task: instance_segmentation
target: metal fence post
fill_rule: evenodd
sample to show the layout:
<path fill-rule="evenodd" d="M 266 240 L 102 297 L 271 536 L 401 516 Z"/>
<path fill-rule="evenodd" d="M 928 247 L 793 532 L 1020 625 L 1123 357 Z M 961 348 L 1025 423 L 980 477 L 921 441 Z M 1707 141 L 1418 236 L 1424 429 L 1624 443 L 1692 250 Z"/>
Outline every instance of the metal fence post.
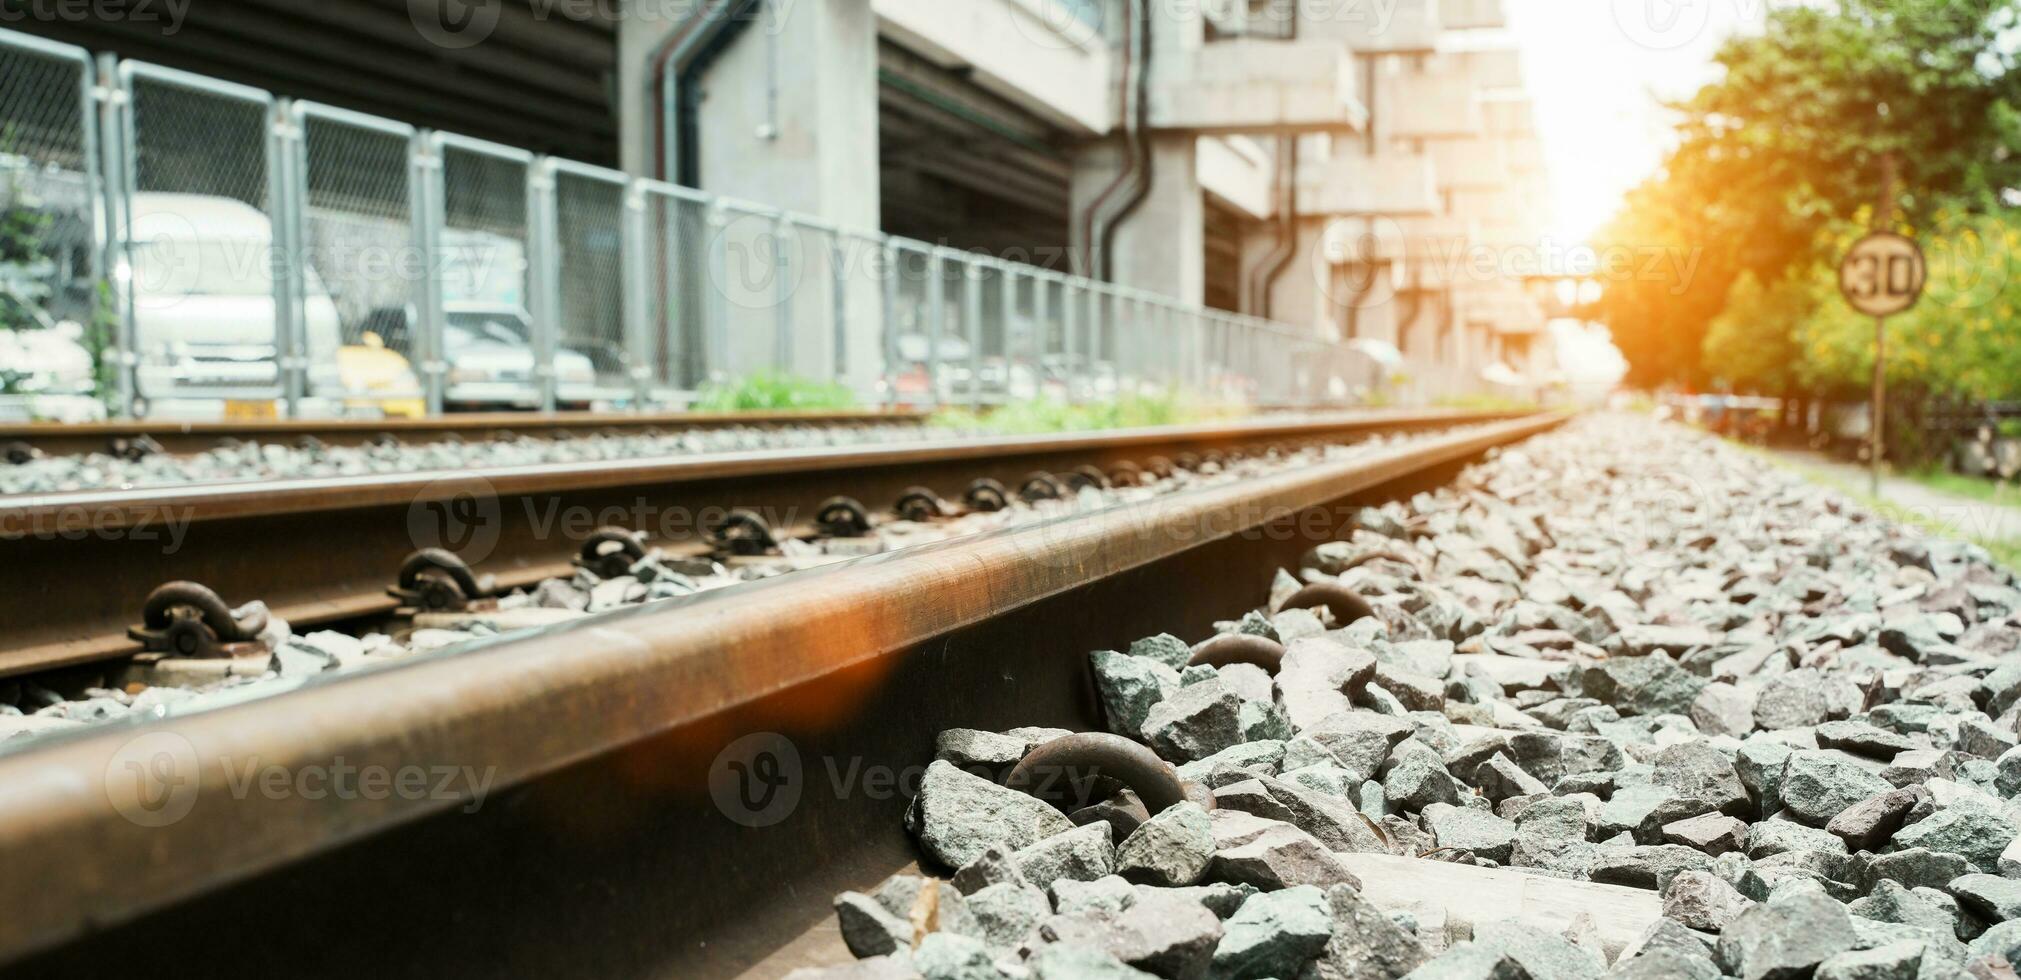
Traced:
<path fill-rule="evenodd" d="M 441 233 L 446 222 L 441 147 L 436 133 L 418 130 L 410 139 L 409 181 L 410 217 L 414 247 L 418 250 L 423 272 L 411 327 L 417 332 L 411 342 L 429 416 L 443 414 L 447 366 L 444 342 L 446 297 L 442 282 L 446 259 Z"/>
<path fill-rule="evenodd" d="M 1015 335 L 1017 303 L 1016 296 L 1020 276 L 1010 262 L 1001 262 L 998 271 L 1001 281 L 1000 290 L 1001 294 L 1005 380 L 1005 392 L 1004 397 L 1006 404 L 1012 399 L 1015 389 L 1016 360 L 1014 339 Z"/>
<path fill-rule="evenodd" d="M 846 385 L 849 377 L 848 334 L 850 307 L 848 299 L 849 269 L 849 250 L 846 244 L 847 237 L 840 229 L 832 229 L 825 234 L 829 256 L 832 315 L 831 319 L 832 367 L 835 379 Z"/>
<path fill-rule="evenodd" d="M 301 417 L 307 368 L 305 237 L 302 221 L 307 190 L 305 141 L 301 137 L 303 121 L 293 100 L 279 100 L 271 109 L 268 151 L 273 251 L 271 257 L 275 309 L 276 361 L 282 400 L 288 418 Z"/>
<path fill-rule="evenodd" d="M 112 411 L 119 417 L 133 417 L 138 392 L 136 334 L 129 240 L 131 233 L 131 194 L 135 183 L 132 168 L 133 129 L 130 110 L 131 98 L 130 80 L 113 54 L 99 54 L 96 90 L 101 157 L 101 178 L 105 196 L 102 293 L 96 302 L 111 304 L 115 335 L 105 356 L 112 360 L 112 384 L 117 402 Z"/>
<path fill-rule="evenodd" d="M 773 358 L 775 369 L 782 374 L 793 374 L 794 293 L 796 285 L 792 277 L 792 257 L 789 244 L 795 242 L 796 226 L 789 216 L 782 212 L 773 219 L 773 233 L 776 241 L 773 259 L 773 272 L 775 329 Z"/>
<path fill-rule="evenodd" d="M 880 242 L 879 249 L 883 267 L 881 271 L 883 290 L 882 332 L 884 352 L 884 363 L 881 373 L 886 392 L 886 401 L 889 406 L 898 404 L 897 373 L 900 363 L 897 316 L 899 293 L 899 254 L 895 240 L 885 236 Z"/>
<path fill-rule="evenodd" d="M 648 285 L 650 280 L 647 229 L 648 210 L 643 183 L 633 180 L 626 183 L 623 192 L 621 259 L 621 289 L 624 361 L 631 385 L 635 411 L 643 411 L 652 397 L 653 362 L 656 346 L 650 328 Z"/>
<path fill-rule="evenodd" d="M 944 270 L 942 254 L 938 249 L 929 249 L 925 254 L 927 264 L 926 303 L 928 314 L 925 326 L 929 403 L 937 408 L 941 402 L 940 349 L 945 325 L 944 290 Z"/>
<path fill-rule="evenodd" d="M 962 261 L 964 321 L 968 355 L 969 382 L 968 387 L 969 402 L 972 410 L 980 410 L 982 402 L 981 367 L 983 289 L 980 260 L 970 257 Z"/>
<path fill-rule="evenodd" d="M 726 377 L 730 359 L 728 298 L 724 284 L 727 280 L 728 248 L 727 236 L 728 218 L 722 201 L 718 200 L 709 204 L 708 217 L 711 241 L 707 257 L 708 279 L 705 308 L 707 339 L 704 349 L 705 370 L 703 377 L 711 381 L 720 381 Z"/>
<path fill-rule="evenodd" d="M 537 155 L 527 168 L 527 255 L 530 298 L 533 312 L 530 338 L 534 356 L 533 372 L 538 390 L 541 412 L 553 412 L 557 405 L 557 382 L 554 360 L 560 306 L 558 293 L 559 273 L 558 236 L 554 219 L 555 181 L 551 158 Z"/>

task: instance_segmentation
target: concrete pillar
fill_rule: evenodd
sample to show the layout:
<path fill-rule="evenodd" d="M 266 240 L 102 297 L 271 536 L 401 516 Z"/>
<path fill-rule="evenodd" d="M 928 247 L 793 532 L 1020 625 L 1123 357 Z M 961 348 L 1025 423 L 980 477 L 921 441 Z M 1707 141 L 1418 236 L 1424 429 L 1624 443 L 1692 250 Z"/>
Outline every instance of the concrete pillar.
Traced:
<path fill-rule="evenodd" d="M 1194 306 L 1204 303 L 1205 203 L 1197 169 L 1196 140 L 1192 135 L 1154 136 L 1151 141 L 1154 178 L 1149 197 L 1115 229 L 1109 277 L 1118 284 L 1163 295 Z M 1124 143 L 1118 138 L 1088 144 L 1076 153 L 1072 186 L 1072 245 L 1077 255 L 1092 256 L 1102 243 L 1088 240 L 1085 216 L 1096 200 L 1116 181 L 1124 166 Z"/>
<path fill-rule="evenodd" d="M 876 18 L 868 2 L 794 2 L 767 0 L 699 78 L 699 188 L 704 191 L 802 214 L 848 229 L 875 232 L 881 222 Z M 838 267 L 825 233 L 732 214 L 709 235 L 718 252 L 710 279 L 721 294 L 716 332 L 728 345 L 717 373 L 741 374 L 772 367 L 815 378 L 833 377 L 840 357 L 850 384 L 868 393 L 882 369 L 884 309 L 874 248 L 849 242 Z M 673 180 L 676 161 L 661 162 L 663 133 L 673 120 L 654 116 L 660 50 L 688 21 L 693 5 L 647 6 L 619 20 L 619 97 L 623 164 L 630 173 Z M 842 329 L 836 328 L 838 306 L 844 310 Z"/>

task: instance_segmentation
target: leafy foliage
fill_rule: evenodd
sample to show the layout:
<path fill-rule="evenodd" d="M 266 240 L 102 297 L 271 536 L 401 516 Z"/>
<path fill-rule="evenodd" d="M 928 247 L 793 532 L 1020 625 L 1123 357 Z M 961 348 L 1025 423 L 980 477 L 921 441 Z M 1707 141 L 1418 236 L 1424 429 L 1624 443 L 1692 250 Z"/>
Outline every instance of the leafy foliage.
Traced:
<path fill-rule="evenodd" d="M 695 410 L 711 412 L 740 412 L 834 410 L 853 408 L 856 403 L 855 395 L 846 385 L 820 381 L 779 373 L 761 372 L 727 382 L 711 384 L 704 388 L 694 406 Z"/>
<path fill-rule="evenodd" d="M 1228 416 L 1228 411 L 1201 405 L 1174 391 L 1155 394 L 1133 394 L 1098 403 L 1072 404 L 1053 398 L 1038 398 L 1013 403 L 979 414 L 966 409 L 951 409 L 935 414 L 933 424 L 960 430 L 1010 435 L 1105 430 L 1181 424 Z"/>
<path fill-rule="evenodd" d="M 2021 185 L 2020 73 L 2008 36 L 2017 26 L 2012 0 L 1838 0 L 1832 3 L 1771 6 L 1762 33 L 1730 39 L 1715 56 L 1725 76 L 1674 108 L 1679 140 L 1659 174 L 1634 191 L 1596 244 L 1632 250 L 1658 247 L 1691 249 L 1698 262 L 1608 282 L 1592 314 L 1609 325 L 1630 366 L 1631 383 L 1703 385 L 1716 379 L 1765 390 L 1818 378 L 1834 385 L 1856 374 L 1847 326 L 1817 289 L 1819 273 L 1855 231 L 1871 223 L 1886 158 L 1897 164 L 1896 225 L 1906 233 L 1999 210 L 2003 190 Z M 1776 371 L 1749 336 L 1793 356 L 1825 358 Z M 1801 317 L 1805 302 L 1815 302 L 1816 325 Z M 1768 316 L 1768 325 L 1750 326 L 1749 316 Z"/>

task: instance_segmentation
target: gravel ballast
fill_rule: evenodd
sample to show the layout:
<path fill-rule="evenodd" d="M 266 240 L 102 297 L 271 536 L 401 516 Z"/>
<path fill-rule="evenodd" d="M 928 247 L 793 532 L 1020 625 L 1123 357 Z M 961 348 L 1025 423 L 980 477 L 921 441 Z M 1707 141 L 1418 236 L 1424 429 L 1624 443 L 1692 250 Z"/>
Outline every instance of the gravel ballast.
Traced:
<path fill-rule="evenodd" d="M 890 976 L 1408 978 L 1701 977 L 1914 980 L 2012 976 L 2003 957 L 2021 957 L 2021 660 L 2021 588 L 1980 549 L 1891 524 L 1752 455 L 1682 428 L 1622 416 L 1589 416 L 1474 465 L 1450 487 L 1362 513 L 1349 540 L 1319 545 L 1267 590 L 1279 602 L 1301 584 L 1339 581 L 1376 613 L 1349 623 L 1265 606 L 1219 627 L 1285 638 L 1286 657 L 1266 688 L 1232 668 L 1186 668 L 1164 638 L 1094 653 L 1089 667 L 1113 732 L 1150 746 L 1185 783 L 1190 801 L 1154 817 L 1130 794 L 1005 825 L 1006 804 L 982 801 L 983 787 L 927 779 L 911 827 L 928 859 L 901 893 L 931 891 L 935 876 L 1000 873 L 954 866 L 1032 852 L 1018 880 L 989 886 L 1022 897 L 1013 916 L 950 907 L 975 901 L 939 888 L 938 918 L 912 915 L 910 935 L 893 935 L 854 892 L 836 900 Z M 1358 852 L 1472 867 L 1468 874 L 1532 876 L 1645 890 L 1652 913 L 1627 942 L 1596 925 L 1617 909 L 1543 909 L 1521 901 L 1489 915 L 1435 922 L 1380 904 L 1348 866 Z"/>

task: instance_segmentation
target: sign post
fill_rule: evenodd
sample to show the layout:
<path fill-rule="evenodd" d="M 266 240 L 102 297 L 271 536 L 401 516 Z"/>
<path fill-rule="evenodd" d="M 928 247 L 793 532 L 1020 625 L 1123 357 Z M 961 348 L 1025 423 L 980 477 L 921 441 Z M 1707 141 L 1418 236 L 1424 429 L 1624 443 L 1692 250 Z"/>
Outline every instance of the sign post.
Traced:
<path fill-rule="evenodd" d="M 1916 241 L 1886 230 L 1877 230 L 1856 242 L 1843 259 L 1839 275 L 1841 292 L 1854 309 L 1875 319 L 1875 354 L 1870 431 L 1870 484 L 1872 495 L 1879 497 L 1884 440 L 1885 400 L 1885 318 L 1911 308 L 1921 295 L 1927 275 L 1926 259 Z M 1877 229 L 1884 229 L 1892 216 L 1894 169 L 1892 157 L 1884 159 L 1884 191 L 1874 219 Z"/>

